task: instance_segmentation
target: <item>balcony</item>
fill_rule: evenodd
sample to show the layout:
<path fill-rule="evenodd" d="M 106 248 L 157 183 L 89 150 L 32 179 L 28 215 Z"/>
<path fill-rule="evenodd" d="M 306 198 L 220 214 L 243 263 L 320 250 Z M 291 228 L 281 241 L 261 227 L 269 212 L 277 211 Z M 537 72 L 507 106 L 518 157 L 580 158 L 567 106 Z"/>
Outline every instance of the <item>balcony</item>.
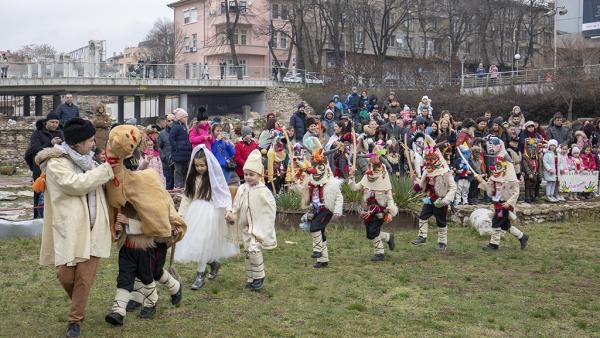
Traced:
<path fill-rule="evenodd" d="M 268 55 L 269 51 L 267 46 L 253 45 L 242 45 L 236 44 L 236 53 L 240 55 L 257 55 L 261 56 Z M 218 45 L 220 46 L 206 47 L 204 49 L 204 55 L 209 56 L 221 55 L 225 53 L 229 54 L 230 49 L 228 44 Z"/>

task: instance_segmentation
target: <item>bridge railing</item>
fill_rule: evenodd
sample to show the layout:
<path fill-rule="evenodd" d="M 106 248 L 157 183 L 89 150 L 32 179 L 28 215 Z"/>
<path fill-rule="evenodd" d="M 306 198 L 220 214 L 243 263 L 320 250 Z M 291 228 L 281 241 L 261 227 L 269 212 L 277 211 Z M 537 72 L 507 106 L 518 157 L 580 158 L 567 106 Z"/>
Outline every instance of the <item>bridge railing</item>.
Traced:
<path fill-rule="evenodd" d="M 250 80 L 273 80 L 291 83 L 297 83 L 322 84 L 325 80 L 321 74 L 293 68 L 282 68 L 255 66 L 247 66 L 243 64 L 239 66 L 228 65 L 209 65 L 205 66 L 200 63 L 174 64 L 140 63 L 121 64 L 74 62 L 29 62 L 25 63 L 9 62 L 7 72 L 7 77 L 20 79 L 41 78 L 116 78 L 139 79 L 210 79 L 235 80 L 239 79 Z"/>

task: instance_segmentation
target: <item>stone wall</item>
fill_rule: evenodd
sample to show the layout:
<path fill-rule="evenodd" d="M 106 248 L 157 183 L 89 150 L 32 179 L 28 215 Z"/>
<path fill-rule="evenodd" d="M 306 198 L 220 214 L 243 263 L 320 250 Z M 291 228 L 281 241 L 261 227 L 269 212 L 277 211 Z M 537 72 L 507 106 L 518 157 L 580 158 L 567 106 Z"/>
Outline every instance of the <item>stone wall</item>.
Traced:
<path fill-rule="evenodd" d="M 313 108 L 304 101 L 301 96 L 292 90 L 286 87 L 274 87 L 272 88 L 267 88 L 265 92 L 267 104 L 266 112 L 274 112 L 280 121 L 282 121 L 287 124 L 291 116 L 296 110 L 297 105 L 301 102 L 304 102 L 306 106 L 305 110 L 309 115 L 314 113 Z"/>
<path fill-rule="evenodd" d="M 0 163 L 17 166 L 22 169 L 28 169 L 24 159 L 24 156 L 28 146 L 31 135 L 34 129 L 35 118 L 21 118 L 18 122 L 13 120 L 10 122 L 5 117 L 0 120 Z"/>
<path fill-rule="evenodd" d="M 549 222 L 560 222 L 571 218 L 574 222 L 581 217 L 600 217 L 600 199 L 591 200 L 574 202 L 548 203 L 535 204 L 519 203 L 516 209 L 518 218 L 515 223 L 528 225 Z M 491 205 L 470 205 L 468 206 L 461 206 L 457 207 L 455 212 L 451 215 L 451 221 L 456 224 L 462 226 L 468 226 L 468 219 L 470 215 L 475 209 L 482 208 L 493 210 Z"/>

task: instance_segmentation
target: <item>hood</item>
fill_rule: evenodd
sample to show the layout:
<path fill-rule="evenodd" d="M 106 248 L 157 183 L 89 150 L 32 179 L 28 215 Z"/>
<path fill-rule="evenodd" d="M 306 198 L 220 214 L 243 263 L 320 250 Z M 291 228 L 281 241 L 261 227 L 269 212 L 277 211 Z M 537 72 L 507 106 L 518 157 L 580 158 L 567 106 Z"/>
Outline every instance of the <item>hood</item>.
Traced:
<path fill-rule="evenodd" d="M 37 165 L 41 167 L 44 163 L 50 159 L 62 157 L 66 155 L 65 151 L 58 145 L 53 146 L 55 147 L 45 148 L 42 150 L 36 155 L 34 160 L 36 164 Z"/>
<path fill-rule="evenodd" d="M 45 123 L 48 121 L 46 120 L 48 119 L 44 118 L 36 121 L 35 126 L 36 130 L 40 131 L 44 129 L 45 127 Z"/>

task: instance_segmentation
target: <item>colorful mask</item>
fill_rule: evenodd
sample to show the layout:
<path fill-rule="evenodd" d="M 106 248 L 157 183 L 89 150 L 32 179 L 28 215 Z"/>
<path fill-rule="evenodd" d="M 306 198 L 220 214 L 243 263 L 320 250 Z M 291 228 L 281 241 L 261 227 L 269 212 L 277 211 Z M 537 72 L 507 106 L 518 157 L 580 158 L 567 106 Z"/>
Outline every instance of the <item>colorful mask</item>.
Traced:
<path fill-rule="evenodd" d="M 492 172 L 493 176 L 497 178 L 505 176 L 508 166 L 508 161 L 502 156 L 498 156 L 495 158 L 494 165 L 489 167 Z"/>
<path fill-rule="evenodd" d="M 311 175 L 313 183 L 326 183 L 326 179 L 329 177 L 329 173 L 327 159 L 323 154 L 323 148 L 317 148 L 313 153 L 311 160 L 312 167 L 306 171 Z"/>

